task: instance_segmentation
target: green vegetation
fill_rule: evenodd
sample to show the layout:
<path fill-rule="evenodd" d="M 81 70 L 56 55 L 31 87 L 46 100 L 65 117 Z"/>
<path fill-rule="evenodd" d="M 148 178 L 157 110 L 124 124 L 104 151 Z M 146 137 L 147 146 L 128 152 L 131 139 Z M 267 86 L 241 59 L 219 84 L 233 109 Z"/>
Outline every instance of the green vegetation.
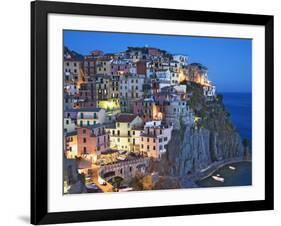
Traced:
<path fill-rule="evenodd" d="M 188 103 L 190 107 L 194 110 L 195 116 L 195 125 L 199 128 L 205 128 L 211 131 L 225 132 L 229 133 L 234 131 L 234 127 L 230 119 L 230 113 L 225 110 L 223 103 L 223 96 L 220 94 L 215 97 L 214 100 L 207 100 L 203 94 L 203 89 L 201 85 L 193 82 L 187 82 L 187 92 L 190 96 L 190 99 Z"/>

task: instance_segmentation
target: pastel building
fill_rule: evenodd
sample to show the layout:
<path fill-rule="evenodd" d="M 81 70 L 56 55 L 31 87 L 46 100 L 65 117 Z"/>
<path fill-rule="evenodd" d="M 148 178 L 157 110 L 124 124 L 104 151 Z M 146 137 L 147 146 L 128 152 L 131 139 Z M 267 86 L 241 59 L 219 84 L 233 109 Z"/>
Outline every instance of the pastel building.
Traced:
<path fill-rule="evenodd" d="M 64 92 L 70 95 L 78 95 L 79 92 L 77 86 L 74 84 L 68 84 L 64 86 Z"/>
<path fill-rule="evenodd" d="M 75 95 L 71 95 L 66 93 L 64 93 L 64 110 L 66 110 L 76 108 L 79 106 L 78 99 L 79 98 Z"/>
<path fill-rule="evenodd" d="M 133 102 L 142 98 L 144 93 L 143 90 L 144 81 L 144 77 L 138 76 L 123 76 L 120 78 L 119 85 L 119 89 L 120 101 L 121 111 L 124 112 L 132 112 L 133 110 Z"/>
<path fill-rule="evenodd" d="M 113 60 L 111 63 L 111 74 L 114 75 L 124 75 L 129 73 L 130 69 L 130 63 L 128 61 L 122 60 Z"/>
<path fill-rule="evenodd" d="M 64 131 L 68 133 L 70 132 L 74 132 L 76 129 L 76 124 L 74 120 L 73 121 L 70 117 L 68 118 L 64 118 Z"/>
<path fill-rule="evenodd" d="M 117 99 L 119 103 L 119 86 L 120 76 L 118 75 L 112 75 L 111 77 L 110 75 L 109 87 L 109 91 L 108 98 Z"/>
<path fill-rule="evenodd" d="M 109 135 L 106 131 L 104 125 L 100 124 L 96 124 L 91 126 L 85 127 L 81 127 L 77 128 L 78 142 L 78 156 L 82 156 L 96 160 L 98 155 L 108 150 L 110 145 L 109 142 Z"/>
<path fill-rule="evenodd" d="M 156 71 L 156 76 L 161 82 L 161 80 L 164 81 L 169 81 L 170 83 L 171 79 L 171 73 L 169 69 L 160 69 Z"/>
<path fill-rule="evenodd" d="M 96 99 L 99 100 L 104 100 L 110 98 L 110 85 L 111 77 L 107 75 L 102 75 L 98 74 L 100 75 L 96 75 L 91 79 L 95 80 L 96 88 Z"/>
<path fill-rule="evenodd" d="M 111 64 L 113 60 L 109 59 L 101 58 L 103 59 L 98 59 L 96 62 L 96 73 L 99 74 L 110 75 L 111 73 Z"/>
<path fill-rule="evenodd" d="M 138 148 L 133 146 L 138 145 L 139 145 L 139 139 L 137 139 L 137 138 L 140 133 L 140 128 L 141 130 L 143 126 L 143 122 L 142 120 L 139 116 L 132 114 L 124 113 L 119 114 L 116 119 L 115 126 L 111 128 L 109 128 L 105 129 L 109 132 L 110 136 L 110 147 L 113 149 L 132 151 L 136 150 Z"/>
<path fill-rule="evenodd" d="M 86 80 L 87 82 L 89 78 L 95 74 L 96 74 L 96 61 L 97 59 L 91 55 L 84 57 L 83 65 L 83 69 Z"/>
<path fill-rule="evenodd" d="M 65 58 L 64 61 L 64 79 L 65 83 L 73 83 L 78 82 L 81 78 L 81 73 L 82 73 L 80 69 L 81 69 L 81 61 L 76 60 L 72 58 Z"/>
<path fill-rule="evenodd" d="M 177 54 L 175 55 L 173 55 L 173 60 L 174 60 L 178 62 L 183 66 L 186 66 L 188 62 L 188 56 L 187 55 Z"/>
<path fill-rule="evenodd" d="M 70 132 L 66 132 L 64 136 L 64 152 L 67 159 L 74 159 L 77 155 L 78 157 L 77 138 L 77 131 L 74 131 Z"/>
<path fill-rule="evenodd" d="M 148 52 L 148 55 L 155 56 L 161 56 L 162 55 L 161 51 L 157 48 L 155 48 L 149 47 L 151 48 L 147 48 Z"/>
<path fill-rule="evenodd" d="M 164 124 L 160 121 L 150 121 L 145 123 L 144 130 L 141 134 L 141 146 L 140 150 L 143 155 L 156 159 L 162 158 L 161 157 L 161 155 L 165 153 L 167 150 L 167 145 L 171 139 L 172 129 L 173 131 L 173 126 L 169 126 Z"/>
<path fill-rule="evenodd" d="M 77 126 L 81 127 L 86 126 L 90 126 L 98 124 L 103 124 L 105 121 L 106 113 L 104 109 L 100 108 L 91 108 L 89 109 L 80 109 L 77 113 Z"/>
<path fill-rule="evenodd" d="M 96 82 L 94 81 L 88 81 L 87 83 L 83 83 L 80 85 L 79 94 L 80 104 L 80 108 L 88 108 L 93 107 L 94 109 L 97 105 L 96 88 Z"/>
<path fill-rule="evenodd" d="M 204 96 L 208 98 L 212 98 L 216 96 L 216 87 L 214 85 L 213 86 L 211 82 L 208 83 L 210 84 L 203 86 L 203 92 Z"/>

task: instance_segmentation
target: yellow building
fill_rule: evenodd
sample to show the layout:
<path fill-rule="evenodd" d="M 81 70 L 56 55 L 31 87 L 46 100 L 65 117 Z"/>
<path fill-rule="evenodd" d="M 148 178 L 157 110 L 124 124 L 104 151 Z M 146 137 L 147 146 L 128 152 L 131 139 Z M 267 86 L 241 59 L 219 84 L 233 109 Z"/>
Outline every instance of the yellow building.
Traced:
<path fill-rule="evenodd" d="M 114 128 L 108 128 L 107 131 L 109 131 L 110 137 L 110 147 L 113 149 L 132 151 L 136 150 L 139 145 L 139 140 L 140 130 L 143 126 L 143 121 L 139 116 L 132 114 L 123 113 L 119 115 L 118 115 L 116 119 L 116 122 Z"/>
<path fill-rule="evenodd" d="M 96 65 L 97 65 L 96 72 L 97 70 L 97 74 L 110 75 L 111 75 L 111 64 L 112 60 L 110 59 L 98 59 Z"/>

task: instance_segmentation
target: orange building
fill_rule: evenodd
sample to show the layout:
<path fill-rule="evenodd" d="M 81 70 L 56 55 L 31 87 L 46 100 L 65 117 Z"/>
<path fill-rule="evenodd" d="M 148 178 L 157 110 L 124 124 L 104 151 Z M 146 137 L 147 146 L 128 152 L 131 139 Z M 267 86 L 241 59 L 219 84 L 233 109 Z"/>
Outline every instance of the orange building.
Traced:
<path fill-rule="evenodd" d="M 78 156 L 85 157 L 91 157 L 94 159 L 103 152 L 109 149 L 109 135 L 105 130 L 105 126 L 101 124 L 97 124 L 92 126 L 82 127 L 77 128 L 78 153 Z"/>

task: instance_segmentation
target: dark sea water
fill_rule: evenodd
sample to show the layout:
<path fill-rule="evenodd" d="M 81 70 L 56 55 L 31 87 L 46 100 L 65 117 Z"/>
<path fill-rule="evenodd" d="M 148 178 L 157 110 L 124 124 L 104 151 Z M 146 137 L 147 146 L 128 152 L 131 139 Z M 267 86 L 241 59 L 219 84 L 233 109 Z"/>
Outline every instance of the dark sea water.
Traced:
<path fill-rule="evenodd" d="M 252 136 L 252 94 L 250 93 L 222 93 L 223 97 L 223 102 L 227 111 L 231 114 L 231 118 L 233 123 L 240 135 L 242 139 L 246 138 L 250 140 L 251 140 Z"/>
<path fill-rule="evenodd" d="M 221 178 L 222 177 L 224 178 L 224 182 L 220 182 L 213 179 L 211 176 L 196 183 L 201 187 L 211 187 L 232 186 L 242 186 L 251 185 L 252 183 L 252 166 L 251 162 L 238 162 L 240 163 L 235 163 L 227 165 L 217 170 L 213 175 L 219 174 Z M 234 166 L 236 170 L 231 170 L 228 166 Z"/>
<path fill-rule="evenodd" d="M 240 135 L 242 139 L 246 138 L 251 141 L 252 137 L 252 97 L 251 93 L 222 93 L 223 97 L 223 102 L 225 106 L 226 111 L 230 113 L 232 121 L 236 129 Z M 197 183 L 201 187 L 209 187 L 232 186 L 243 186 L 252 184 L 252 166 L 251 162 L 238 162 L 240 163 L 229 164 L 237 169 L 233 170 L 229 169 L 229 165 L 222 167 L 211 175 L 216 175 L 218 174 L 225 179 L 223 183 L 215 180 L 211 176 Z"/>

